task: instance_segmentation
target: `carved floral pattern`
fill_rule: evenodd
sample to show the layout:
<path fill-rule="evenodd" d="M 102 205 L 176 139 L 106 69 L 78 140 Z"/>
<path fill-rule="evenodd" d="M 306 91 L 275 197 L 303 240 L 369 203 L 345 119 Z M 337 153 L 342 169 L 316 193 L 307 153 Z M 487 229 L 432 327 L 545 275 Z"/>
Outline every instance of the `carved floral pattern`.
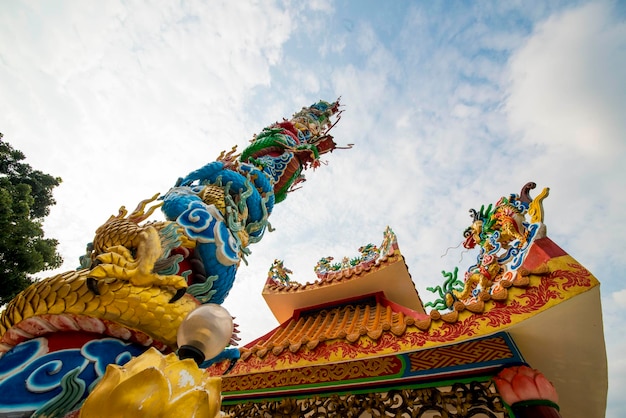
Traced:
<path fill-rule="evenodd" d="M 359 417 L 363 416 L 420 418 L 435 417 L 448 418 L 459 417 L 502 418 L 508 416 L 492 382 L 473 382 L 468 384 L 457 383 L 447 388 L 395 389 L 386 392 L 359 394 L 320 396 L 298 399 L 289 398 L 259 402 L 248 402 L 231 405 L 223 405 L 222 410 L 229 417 L 257 417 L 270 418 L 303 417 Z"/>

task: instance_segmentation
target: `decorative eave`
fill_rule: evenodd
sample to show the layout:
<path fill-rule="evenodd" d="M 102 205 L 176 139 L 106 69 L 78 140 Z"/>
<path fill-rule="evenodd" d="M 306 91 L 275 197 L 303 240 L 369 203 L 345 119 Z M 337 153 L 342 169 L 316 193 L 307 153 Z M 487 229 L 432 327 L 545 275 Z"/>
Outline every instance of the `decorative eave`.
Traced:
<path fill-rule="evenodd" d="M 244 400 L 276 398 L 287 396 L 305 396 L 310 398 L 314 394 L 336 392 L 372 390 L 376 388 L 384 387 L 388 390 L 395 387 L 404 389 L 436 386 L 442 382 L 458 381 L 486 381 L 502 367 L 520 364 L 524 361 L 513 341 L 505 332 L 453 345 L 404 353 L 394 353 L 383 356 L 347 360 L 342 362 L 322 363 L 306 367 L 270 370 L 246 374 L 227 374 L 222 377 L 223 403 L 228 404 Z"/>
<path fill-rule="evenodd" d="M 337 306 L 331 309 L 316 309 L 314 314 L 305 315 L 296 309 L 294 315 L 271 332 L 241 348 L 241 359 L 231 373 L 261 371 L 269 368 L 302 366 L 350 358 L 357 358 L 440 346 L 491 334 L 516 326 L 538 314 L 563 303 L 574 297 L 597 287 L 599 283 L 592 274 L 548 238 L 543 238 L 533 243 L 520 271 L 535 271 L 541 265 L 550 272 L 525 276 L 512 280 L 508 286 L 505 299 L 484 299 L 480 313 L 465 309 L 442 315 L 427 315 L 407 309 L 386 299 L 381 295 L 377 296 L 375 309 L 369 308 L 370 317 L 380 317 L 381 313 L 391 311 L 391 322 L 381 321 L 377 328 L 365 324 L 362 313 L 355 317 L 354 312 L 366 312 L 365 306 L 355 303 Z M 341 321 L 347 321 L 342 328 L 335 325 Z M 333 331 L 329 331 L 333 323 Z"/>
<path fill-rule="evenodd" d="M 413 283 L 397 243 L 395 235 L 390 228 L 386 229 L 380 251 L 373 256 L 365 256 L 352 266 L 348 263 L 337 270 L 316 268 L 319 279 L 312 283 L 303 284 L 289 280 L 276 280 L 276 269 L 270 270 L 270 274 L 262 292 L 263 297 L 280 324 L 290 319 L 294 312 L 308 307 L 326 304 L 349 299 L 358 298 L 364 295 L 382 292 L 387 300 L 421 314 L 425 314 L 423 304 Z M 278 260 L 275 265 L 280 265 L 282 272 L 286 270 Z M 284 272 L 282 277 L 288 277 Z"/>

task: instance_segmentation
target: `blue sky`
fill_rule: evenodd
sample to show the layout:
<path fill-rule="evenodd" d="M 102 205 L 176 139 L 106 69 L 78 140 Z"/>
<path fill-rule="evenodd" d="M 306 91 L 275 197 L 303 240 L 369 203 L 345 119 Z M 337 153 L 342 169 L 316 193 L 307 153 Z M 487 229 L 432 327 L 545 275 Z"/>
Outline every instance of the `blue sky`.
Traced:
<path fill-rule="evenodd" d="M 0 8 L 0 128 L 8 142 L 25 153 L 31 165 L 65 180 L 55 193 L 57 204 L 44 225 L 47 234 L 60 240 L 66 270 L 74 267 L 96 228 L 122 205 L 130 207 L 156 192 L 165 192 L 178 178 L 212 160 L 223 150 L 246 145 L 253 132 L 320 99 L 332 100 L 341 95 L 346 111 L 333 132 L 339 144 L 355 143 L 354 149 L 327 155 L 328 165 L 308 174 L 304 186 L 277 206 L 270 220 L 276 230 L 253 247 L 248 266 L 243 266 L 225 306 L 236 316 L 246 342 L 277 325 L 259 294 L 272 260 L 281 258 L 301 283 L 315 279 L 312 268 L 321 256 L 356 256 L 359 245 L 379 242 L 387 224 L 395 231 L 416 286 L 425 302 L 433 297 L 425 288 L 441 282 L 440 270 L 452 270 L 462 256 L 460 250 L 445 250 L 458 244 L 469 221 L 468 209 L 517 191 L 529 180 L 552 190 L 545 204 L 548 235 L 601 280 L 606 341 L 610 372 L 608 417 L 618 417 L 626 402 L 620 395 L 626 391 L 625 268 L 624 182 L 626 82 L 626 7 L 624 2 L 485 2 L 331 1 L 315 0 L 306 2 L 96 1 L 2 2 Z"/>

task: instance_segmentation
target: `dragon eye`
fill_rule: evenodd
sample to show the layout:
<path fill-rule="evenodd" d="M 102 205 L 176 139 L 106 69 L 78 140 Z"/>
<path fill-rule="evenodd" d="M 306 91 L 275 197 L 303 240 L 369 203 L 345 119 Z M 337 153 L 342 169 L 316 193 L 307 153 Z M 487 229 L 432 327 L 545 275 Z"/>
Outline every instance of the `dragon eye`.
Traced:
<path fill-rule="evenodd" d="M 472 235 L 471 231 L 471 227 L 469 227 L 464 231 L 463 236 L 466 238 L 470 237 Z"/>

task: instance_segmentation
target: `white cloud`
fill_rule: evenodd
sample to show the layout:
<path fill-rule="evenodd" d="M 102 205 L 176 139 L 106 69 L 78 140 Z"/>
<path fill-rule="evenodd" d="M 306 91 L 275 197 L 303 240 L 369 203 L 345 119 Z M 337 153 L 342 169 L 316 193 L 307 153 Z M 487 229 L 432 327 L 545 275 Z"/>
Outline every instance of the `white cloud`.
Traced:
<path fill-rule="evenodd" d="M 331 0 L 313 0 L 309 2 L 308 2 L 311 10 L 316 11 L 332 12 L 334 10 L 333 3 Z"/>
<path fill-rule="evenodd" d="M 611 294 L 612 302 L 613 303 L 622 308 L 626 308 L 626 289 L 622 289 L 622 290 L 614 292 Z"/>
<path fill-rule="evenodd" d="M 65 268 L 75 267 L 77 258 L 97 226 L 121 205 L 131 206 L 156 191 L 165 191 L 180 176 L 215 158 L 219 152 L 236 144 L 244 145 L 256 127 L 242 124 L 242 110 L 252 88 L 270 83 L 269 68 L 280 60 L 282 48 L 292 29 L 289 12 L 274 2 L 249 3 L 225 2 L 217 9 L 189 1 L 182 8 L 165 2 L 148 6 L 138 3 L 71 4 L 60 2 L 53 9 L 46 3 L 12 4 L 0 14 L 0 77 L 7 82 L 0 83 L 0 111 L 9 121 L 2 128 L 6 139 L 26 154 L 32 166 L 64 179 L 55 193 L 58 203 L 46 221 L 46 232 L 60 240 L 66 259 Z"/>
<path fill-rule="evenodd" d="M 592 2 L 585 5 L 556 14 L 537 26 L 532 34 L 510 59 L 510 83 L 506 108 L 511 128 L 515 131 L 513 148 L 524 161 L 520 172 L 532 173 L 537 180 L 551 187 L 551 196 L 546 202 L 546 220 L 549 236 L 596 275 L 602 283 L 604 292 L 623 287 L 615 280 L 626 267 L 622 255 L 626 250 L 622 237 L 626 232 L 626 226 L 621 220 L 626 199 L 623 194 L 626 169 L 623 164 L 625 155 L 626 121 L 622 112 L 626 105 L 626 80 L 623 76 L 623 69 L 626 64 L 626 22 L 615 17 L 613 2 Z M 604 304 L 605 332 L 609 365 L 609 407 L 606 416 L 622 416 L 624 405 L 620 397 L 625 384 L 623 350 L 626 345 L 620 309 L 626 306 L 626 290 L 614 291 Z"/>
<path fill-rule="evenodd" d="M 539 26 L 533 35 L 511 61 L 512 90 L 507 106 L 510 112 L 512 127 L 523 131 L 527 142 L 540 141 L 556 153 L 564 147 L 586 157 L 597 158 L 616 158 L 615 152 L 624 152 L 626 122 L 621 105 L 626 101 L 626 80 L 622 75 L 626 62 L 626 23 L 614 20 L 610 2 L 594 2 L 551 18 Z"/>
<path fill-rule="evenodd" d="M 559 231 L 551 230 L 568 241 L 570 253 L 584 255 L 593 261 L 589 268 L 602 269 L 601 258 L 608 257 L 607 248 L 622 254 L 626 246 L 617 238 L 626 232 L 626 226 L 619 220 L 626 198 L 618 190 L 623 190 L 626 170 L 622 162 L 625 155 L 626 120 L 622 110 L 626 104 L 626 81 L 622 75 L 622 70 L 626 64 L 626 23 L 613 18 L 611 3 L 595 2 L 558 14 L 539 25 L 534 33 L 512 58 L 510 64 L 511 83 L 506 107 L 511 127 L 518 132 L 520 141 L 512 143 L 515 149 L 528 160 L 523 170 L 532 172 L 553 189 L 554 198 L 552 211 L 559 213 Z M 604 245 L 589 245 L 589 242 L 604 243 Z M 580 223 L 581 219 L 594 221 Z"/>

